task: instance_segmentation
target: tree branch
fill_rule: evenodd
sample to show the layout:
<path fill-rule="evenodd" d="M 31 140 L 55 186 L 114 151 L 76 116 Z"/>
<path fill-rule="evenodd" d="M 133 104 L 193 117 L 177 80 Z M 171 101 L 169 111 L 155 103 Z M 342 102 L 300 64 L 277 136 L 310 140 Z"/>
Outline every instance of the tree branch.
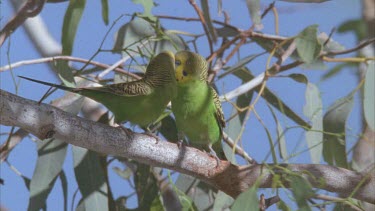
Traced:
<path fill-rule="evenodd" d="M 272 165 L 258 164 L 243 166 L 237 166 L 223 160 L 216 167 L 216 160 L 207 154 L 195 148 L 185 147 L 180 150 L 176 144 L 168 142 L 155 142 L 154 138 L 144 134 L 134 133 L 130 139 L 122 129 L 113 127 L 81 118 L 70 114 L 52 106 L 25 99 L 0 89 L 0 124 L 20 127 L 42 139 L 51 138 L 56 138 L 71 144 L 102 153 L 129 158 L 149 165 L 171 169 L 186 174 L 193 176 L 223 191 L 234 198 L 257 182 L 260 188 L 271 188 L 274 173 L 279 174 L 283 179 L 285 174 L 280 166 L 286 168 L 290 171 L 303 175 L 315 187 L 348 196 L 371 203 L 375 203 L 375 175 L 365 175 L 345 169 L 325 165 L 305 164 L 290 164 Z M 289 187 L 289 183 L 285 181 L 285 187 Z M 352 193 L 353 189 L 358 191 Z"/>

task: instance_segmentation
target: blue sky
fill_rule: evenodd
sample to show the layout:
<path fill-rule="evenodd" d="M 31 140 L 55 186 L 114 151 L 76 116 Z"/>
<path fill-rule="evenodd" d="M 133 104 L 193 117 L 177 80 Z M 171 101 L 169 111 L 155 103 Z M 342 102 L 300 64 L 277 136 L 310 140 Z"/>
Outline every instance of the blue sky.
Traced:
<path fill-rule="evenodd" d="M 291 36 L 295 35 L 308 25 L 319 24 L 319 31 L 329 33 L 331 29 L 350 19 L 356 19 L 361 17 L 361 9 L 359 1 L 342 0 L 340 1 L 331 1 L 320 4 L 295 4 L 280 2 L 276 3 L 279 13 L 279 22 L 280 36 Z M 107 27 L 102 22 L 100 1 L 88 1 L 78 30 L 73 51 L 73 56 L 84 58 L 90 58 L 97 50 L 104 36 L 112 22 L 122 14 L 130 14 L 143 11 L 142 6 L 134 4 L 130 1 L 112 0 L 109 7 L 110 17 L 110 23 Z M 320 83 L 320 78 L 325 70 L 306 70 L 297 68 L 286 73 L 304 73 L 310 81 L 320 88 L 324 110 L 336 100 L 348 94 L 358 84 L 353 70 L 346 69 L 333 78 Z M 1 178 L 5 180 L 5 185 L 0 188 L 0 204 L 10 210 L 23 210 L 27 208 L 29 194 L 21 178 L 14 173 L 6 164 L 2 163 L 0 168 Z M 20 27 L 1 48 L 0 56 L 1 66 L 24 60 L 40 58 L 38 53 L 27 36 L 24 29 Z M 278 94 L 299 115 L 303 116 L 303 111 L 305 86 L 286 78 L 271 78 L 267 84 L 270 89 Z M 269 148 L 268 142 L 263 129 L 253 114 L 248 123 L 242 139 L 245 150 L 256 159 L 261 162 L 265 158 Z M 13 150 L 8 159 L 10 163 L 24 175 L 31 179 L 37 157 L 36 144 L 29 139 L 25 139 Z M 67 3 L 46 4 L 41 15 L 54 38 L 60 43 L 62 23 Z M 231 24 L 243 29 L 248 29 L 251 23 L 245 0 L 240 1 L 223 1 L 223 8 L 231 17 Z M 187 17 L 196 17 L 196 13 L 187 1 L 155 1 L 160 5 L 153 9 L 153 14 Z M 22 66 L 13 70 L 13 75 L 21 75 L 39 79 L 45 81 L 58 82 L 57 78 L 51 72 L 46 64 Z M 22 80 L 17 94 L 23 97 L 38 101 L 47 89 L 45 86 L 36 85 Z M 360 133 L 358 113 L 360 107 L 357 95 L 354 108 L 350 116 L 348 123 L 349 132 L 348 145 L 352 146 Z M 203 33 L 200 23 L 172 21 L 162 19 L 161 23 L 167 29 L 172 29 L 196 33 Z M 289 152 L 299 152 L 307 148 L 302 130 L 298 132 L 291 132 L 286 134 Z M 59 179 L 48 199 L 47 205 L 49 210 L 62 210 L 62 193 Z M 115 197 L 130 193 L 125 182 L 110 170 L 111 184 Z M 257 111 L 276 137 L 274 122 L 265 103 L 261 100 L 256 106 Z M 216 82 L 220 94 L 226 93 L 239 85 L 239 81 L 232 76 Z M 10 71 L 0 73 L 1 88 L 15 94 L 15 87 L 13 83 Z M 1 1 L 1 23 L 2 27 L 12 16 L 13 10 L 9 1 Z M 332 37 L 347 48 L 354 47 L 356 38 L 351 34 L 336 34 Z M 109 53 L 100 53 L 94 60 L 104 63 L 111 64 L 119 60 L 121 55 Z M 254 74 L 258 74 L 265 70 L 266 57 L 253 62 L 248 65 Z M 120 26 L 128 21 L 130 17 L 124 17 L 114 28 L 105 42 L 105 49 L 110 49 L 113 45 L 114 33 Z M 263 21 L 264 28 L 261 32 L 273 34 L 274 30 L 273 14 L 269 14 Z M 68 178 L 74 179 L 71 150 L 69 150 L 64 166 Z M 262 51 L 254 45 L 249 45 L 241 50 L 241 57 Z M 209 55 L 209 51 L 206 39 L 201 39 L 198 43 L 200 53 L 205 57 Z M 291 159 L 290 162 L 303 163 L 310 162 L 309 153 L 304 153 Z M 212 1 L 211 14 L 214 19 L 223 20 L 223 16 L 218 16 L 217 11 L 216 1 Z M 77 185 L 74 180 L 69 182 L 69 206 Z M 223 103 L 226 118 L 230 116 L 231 108 L 229 103 Z M 293 123 L 282 117 L 280 120 L 285 126 Z M 53 95 L 47 102 L 62 95 L 62 91 Z M 9 131 L 9 127 L 1 126 L 1 133 Z M 265 7 L 272 1 L 263 1 L 261 6 Z M 265 190 L 266 197 L 274 194 L 269 190 Z M 136 199 L 133 197 L 129 203 L 133 207 Z M 1 136 L 1 144 L 6 140 L 7 136 Z M 233 59 L 228 65 L 234 64 L 237 60 Z M 270 156 L 265 162 L 272 162 Z M 115 162 L 113 166 L 122 166 Z M 277 210 L 274 206 L 270 210 Z M 331 67 L 335 64 L 327 64 Z"/>

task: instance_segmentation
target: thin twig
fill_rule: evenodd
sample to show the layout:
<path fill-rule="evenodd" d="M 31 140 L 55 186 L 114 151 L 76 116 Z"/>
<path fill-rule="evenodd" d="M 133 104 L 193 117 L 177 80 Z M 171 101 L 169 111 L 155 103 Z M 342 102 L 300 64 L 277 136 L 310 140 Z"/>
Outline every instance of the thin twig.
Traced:
<path fill-rule="evenodd" d="M 70 56 L 55 56 L 53 57 L 49 57 L 37 59 L 27 60 L 21 61 L 8 65 L 1 67 L 0 68 L 0 72 L 2 72 L 11 69 L 9 68 L 14 68 L 19 67 L 24 65 L 37 64 L 42 63 L 53 62 L 57 60 L 64 60 L 77 62 L 86 63 L 102 68 L 107 68 L 111 67 L 109 65 L 94 61 L 76 57 Z M 114 71 L 127 75 L 136 79 L 139 79 L 140 77 L 121 68 L 117 67 L 114 70 Z"/>
<path fill-rule="evenodd" d="M 249 154 L 245 151 L 239 146 L 235 144 L 233 140 L 229 137 L 227 133 L 223 132 L 223 139 L 231 148 L 235 148 L 235 153 L 241 156 L 249 162 L 249 164 L 257 164 L 257 161 L 248 155 Z"/>
<path fill-rule="evenodd" d="M 338 202 L 343 203 L 349 206 L 355 210 L 358 211 L 362 211 L 362 209 L 358 208 L 359 207 L 353 205 L 345 200 L 345 199 L 337 197 L 326 195 L 320 194 L 317 194 L 311 198 L 314 198 L 319 199 L 327 201 Z"/>
<path fill-rule="evenodd" d="M 197 13 L 202 24 L 204 30 L 207 36 L 210 52 L 212 55 L 213 49 L 212 41 L 208 30 L 207 24 L 204 18 L 203 13 L 198 6 L 195 1 L 196 0 L 189 0 L 189 2 L 193 7 Z"/>
<path fill-rule="evenodd" d="M 355 47 L 353 48 L 340 51 L 329 51 L 321 55 L 321 56 L 332 55 L 338 55 L 350 53 L 358 50 L 366 46 L 375 42 L 375 38 L 371 38 L 371 39 L 366 40 L 362 42 Z"/>

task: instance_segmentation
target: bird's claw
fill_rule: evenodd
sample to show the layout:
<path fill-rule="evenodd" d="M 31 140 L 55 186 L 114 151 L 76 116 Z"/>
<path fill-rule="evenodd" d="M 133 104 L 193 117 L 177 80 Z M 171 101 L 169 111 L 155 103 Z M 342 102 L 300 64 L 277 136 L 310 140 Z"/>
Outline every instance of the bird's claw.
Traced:
<path fill-rule="evenodd" d="M 155 138 L 156 141 L 155 144 L 158 144 L 159 140 L 160 140 L 159 137 L 150 131 L 146 131 L 145 133 L 144 131 L 144 134 L 149 136 L 153 138 Z"/>
<path fill-rule="evenodd" d="M 131 131 L 131 130 L 127 128 L 122 125 L 119 125 L 119 126 L 126 135 L 128 139 L 133 139 L 133 131 Z"/>

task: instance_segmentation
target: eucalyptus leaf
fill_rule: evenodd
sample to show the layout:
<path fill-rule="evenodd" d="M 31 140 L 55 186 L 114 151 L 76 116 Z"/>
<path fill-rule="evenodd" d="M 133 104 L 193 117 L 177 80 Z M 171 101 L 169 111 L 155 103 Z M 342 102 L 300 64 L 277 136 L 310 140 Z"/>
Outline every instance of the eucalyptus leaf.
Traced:
<path fill-rule="evenodd" d="M 322 47 L 317 38 L 317 33 L 318 25 L 312 25 L 307 27 L 303 30 L 303 31 L 299 33 L 295 40 L 298 54 L 303 61 L 308 64 L 309 64 L 316 60 L 320 54 Z"/>
<path fill-rule="evenodd" d="M 264 27 L 263 26 L 261 22 L 260 5 L 260 0 L 246 0 L 246 4 L 252 21 L 257 30 L 260 30 Z"/>
<path fill-rule="evenodd" d="M 217 41 L 217 34 L 216 30 L 213 25 L 213 23 L 211 19 L 209 9 L 208 0 L 201 0 L 201 4 L 203 12 L 203 14 L 205 21 L 207 27 L 209 32 L 209 35 L 206 36 L 210 36 L 213 42 L 216 43 Z"/>
<path fill-rule="evenodd" d="M 77 208 L 77 209 L 90 210 L 109 210 L 108 204 L 109 197 L 108 186 L 106 178 L 106 173 L 104 169 L 101 165 L 99 155 L 95 152 L 87 150 L 87 149 L 75 146 L 72 146 L 73 154 L 74 168 L 75 176 L 82 198 Z"/>
<path fill-rule="evenodd" d="M 102 18 L 106 26 L 107 24 L 108 26 L 109 20 L 109 11 L 108 0 L 101 0 L 102 8 Z"/>
<path fill-rule="evenodd" d="M 247 190 L 243 192 L 236 198 L 234 202 L 231 210 L 234 211 L 253 210 L 259 210 L 259 200 L 257 196 L 257 187 L 253 186 Z"/>
<path fill-rule="evenodd" d="M 353 96 L 355 92 L 353 91 L 346 96 L 334 102 L 328 109 L 324 116 L 323 121 L 323 127 L 325 132 L 326 132 L 323 136 L 323 155 L 324 159 L 328 164 L 333 165 L 344 168 L 348 168 L 346 148 L 345 132 L 346 128 L 346 121 L 353 106 Z"/>
<path fill-rule="evenodd" d="M 311 158 L 312 163 L 319 164 L 321 159 L 323 147 L 323 119 L 322 102 L 319 90 L 317 86 L 311 83 L 307 83 L 305 94 L 305 98 L 306 102 L 303 109 L 305 116 L 309 118 L 312 126 L 311 130 L 307 131 L 305 135 Z"/>
<path fill-rule="evenodd" d="M 375 86 L 375 62 L 371 60 L 368 64 L 368 67 L 366 72 L 364 88 L 364 98 L 363 102 L 364 110 L 364 114 L 367 125 L 374 131 L 375 131 L 375 107 L 374 109 L 375 102 L 374 98 Z"/>

